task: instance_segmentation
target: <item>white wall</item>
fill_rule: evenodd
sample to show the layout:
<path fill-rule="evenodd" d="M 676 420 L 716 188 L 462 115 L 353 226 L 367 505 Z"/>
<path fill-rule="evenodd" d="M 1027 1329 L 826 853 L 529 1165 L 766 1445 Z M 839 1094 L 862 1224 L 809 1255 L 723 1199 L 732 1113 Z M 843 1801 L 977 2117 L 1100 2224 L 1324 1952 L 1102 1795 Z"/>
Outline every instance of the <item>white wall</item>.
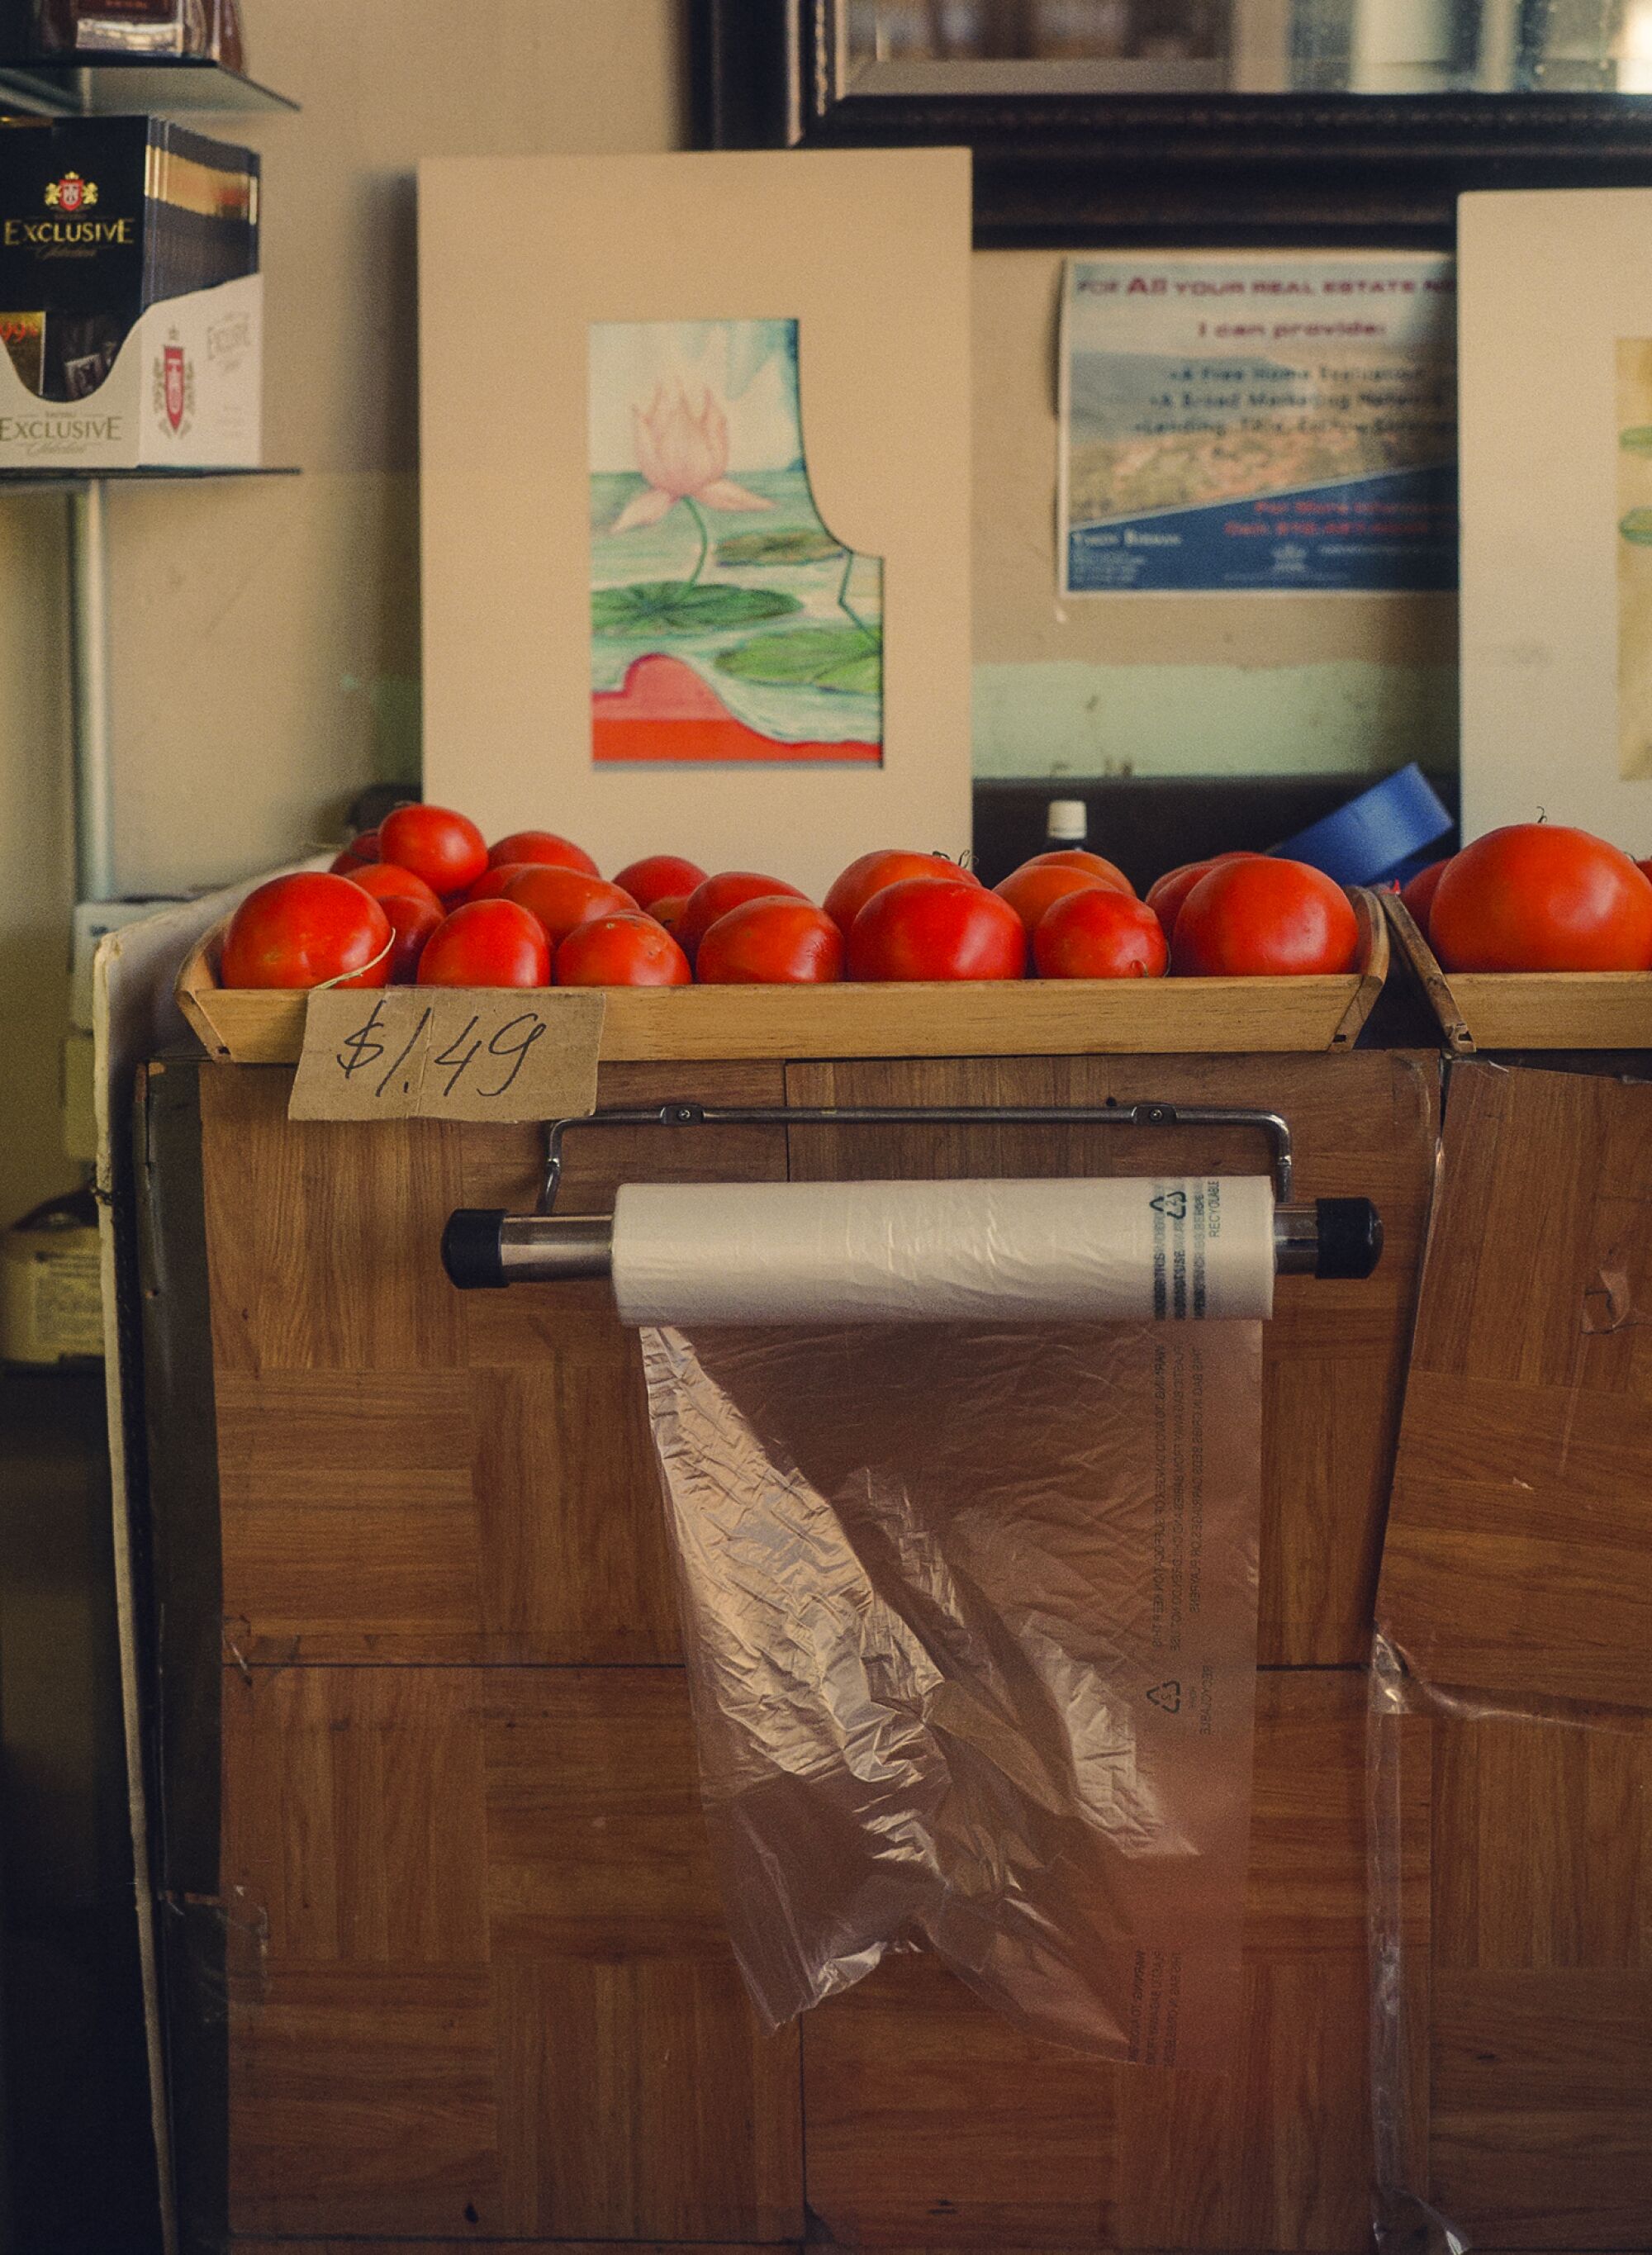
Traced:
<path fill-rule="evenodd" d="M 419 672 L 413 166 L 421 154 L 653 150 L 681 144 L 683 70 L 674 0 L 247 0 L 256 74 L 302 99 L 303 116 L 215 121 L 264 151 L 270 330 L 267 460 L 301 467 L 300 479 L 116 491 L 112 507 L 119 882 L 125 891 L 217 884 L 330 839 L 362 783 L 417 774 Z M 1453 755 L 1455 605 L 1449 598 L 1270 597 L 1058 603 L 1053 590 L 1055 256 L 1004 252 L 977 260 L 974 430 L 976 768 L 988 773 L 1220 772 L 1373 768 Z M 72 861 L 67 811 L 61 502 L 0 497 L 0 1223 L 76 1177 L 58 1149 L 57 1092 Z M 476 339 L 476 411 L 486 413 L 489 361 L 510 339 Z"/>
<path fill-rule="evenodd" d="M 204 129 L 263 151 L 269 327 L 267 460 L 299 466 L 300 479 L 115 490 L 110 509 L 119 889 L 125 891 L 200 887 L 260 868 L 331 836 L 364 782 L 417 773 L 418 632 L 413 166 L 424 154 L 657 150 L 679 144 L 682 73 L 672 0 L 248 0 L 253 74 L 303 102 L 303 115 L 206 119 Z M 59 1151 L 58 1082 L 73 857 L 67 815 L 62 502 L 49 496 L 0 497 L 0 1224 L 77 1176 Z M 510 341 L 477 340 L 478 411 L 485 411 L 488 359 Z"/>

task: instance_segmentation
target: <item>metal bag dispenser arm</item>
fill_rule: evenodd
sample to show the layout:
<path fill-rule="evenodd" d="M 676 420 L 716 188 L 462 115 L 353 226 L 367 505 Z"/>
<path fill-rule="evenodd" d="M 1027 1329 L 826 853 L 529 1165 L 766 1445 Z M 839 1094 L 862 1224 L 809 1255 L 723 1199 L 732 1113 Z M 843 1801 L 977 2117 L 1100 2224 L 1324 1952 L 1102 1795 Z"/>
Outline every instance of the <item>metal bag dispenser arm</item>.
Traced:
<path fill-rule="evenodd" d="M 443 1264 L 453 1285 L 467 1289 L 612 1277 L 614 1266 L 614 1218 L 557 1216 L 552 1209 L 561 1177 L 563 1139 L 573 1128 L 869 1126 L 921 1124 L 1065 1127 L 1199 1127 L 1259 1131 L 1267 1136 L 1272 1156 L 1274 1272 L 1324 1278 L 1363 1279 L 1373 1273 L 1382 1250 L 1382 1221 L 1372 1202 L 1363 1198 L 1330 1198 L 1293 1205 L 1291 1130 L 1281 1114 L 1259 1109 L 1192 1106 L 1158 1102 L 1087 1106 L 717 1107 L 677 1101 L 646 1109 L 615 1109 L 547 1123 L 545 1177 L 538 1211 L 531 1216 L 489 1209 L 460 1209 L 452 1213 L 441 1240 Z M 767 1191 L 794 1185 L 753 1186 Z M 983 1197 L 995 1186 L 982 1183 Z"/>

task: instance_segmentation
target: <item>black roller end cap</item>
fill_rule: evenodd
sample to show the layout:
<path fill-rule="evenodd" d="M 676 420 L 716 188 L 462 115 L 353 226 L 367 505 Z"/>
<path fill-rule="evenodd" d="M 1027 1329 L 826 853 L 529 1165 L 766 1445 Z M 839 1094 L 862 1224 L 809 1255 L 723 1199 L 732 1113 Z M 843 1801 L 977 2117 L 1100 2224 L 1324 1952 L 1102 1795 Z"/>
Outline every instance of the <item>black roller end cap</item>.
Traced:
<path fill-rule="evenodd" d="M 507 1210 L 459 1209 L 453 1212 L 445 1228 L 441 1242 L 441 1256 L 446 1274 L 453 1285 L 461 1289 L 503 1288 L 506 1282 L 502 1260 L 501 1227 L 507 1216 Z"/>
<path fill-rule="evenodd" d="M 1359 1198 L 1335 1198 L 1317 1199 L 1318 1255 L 1315 1274 L 1320 1279 L 1363 1279 L 1370 1276 L 1379 1263 L 1383 1246 L 1383 1228 L 1381 1215 L 1370 1200 Z"/>

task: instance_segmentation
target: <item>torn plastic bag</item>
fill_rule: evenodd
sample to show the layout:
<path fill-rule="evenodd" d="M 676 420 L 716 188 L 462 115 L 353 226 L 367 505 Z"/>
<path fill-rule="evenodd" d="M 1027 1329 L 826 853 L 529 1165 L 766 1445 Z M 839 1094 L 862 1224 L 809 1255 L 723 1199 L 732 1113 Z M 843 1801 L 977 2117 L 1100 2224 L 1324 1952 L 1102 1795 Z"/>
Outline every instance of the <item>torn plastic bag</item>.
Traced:
<path fill-rule="evenodd" d="M 850 1986 L 896 1947 L 929 1948 L 986 2000 L 1037 2033 L 1104 2057 L 1169 2066 L 1227 2066 L 1236 2025 L 1251 1780 L 1260 1480 L 1261 1325 L 1231 1324 L 642 1332 L 649 1393 L 675 1547 L 706 1816 L 733 1945 L 757 2007 L 772 2026 Z"/>

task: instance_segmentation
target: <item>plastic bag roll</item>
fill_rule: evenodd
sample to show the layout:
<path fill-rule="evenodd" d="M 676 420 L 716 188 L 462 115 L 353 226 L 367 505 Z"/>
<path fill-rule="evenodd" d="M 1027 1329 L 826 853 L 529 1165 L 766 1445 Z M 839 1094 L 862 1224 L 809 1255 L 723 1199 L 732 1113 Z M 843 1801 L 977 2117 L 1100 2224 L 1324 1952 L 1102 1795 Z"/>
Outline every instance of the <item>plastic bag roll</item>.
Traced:
<path fill-rule="evenodd" d="M 623 1185 L 615 1196 L 612 1279 L 621 1321 L 629 1325 L 784 1325 L 801 1324 L 989 1323 L 1253 1319 L 1271 1314 L 1275 1267 L 1273 1186 L 1262 1177 L 750 1184 Z"/>

